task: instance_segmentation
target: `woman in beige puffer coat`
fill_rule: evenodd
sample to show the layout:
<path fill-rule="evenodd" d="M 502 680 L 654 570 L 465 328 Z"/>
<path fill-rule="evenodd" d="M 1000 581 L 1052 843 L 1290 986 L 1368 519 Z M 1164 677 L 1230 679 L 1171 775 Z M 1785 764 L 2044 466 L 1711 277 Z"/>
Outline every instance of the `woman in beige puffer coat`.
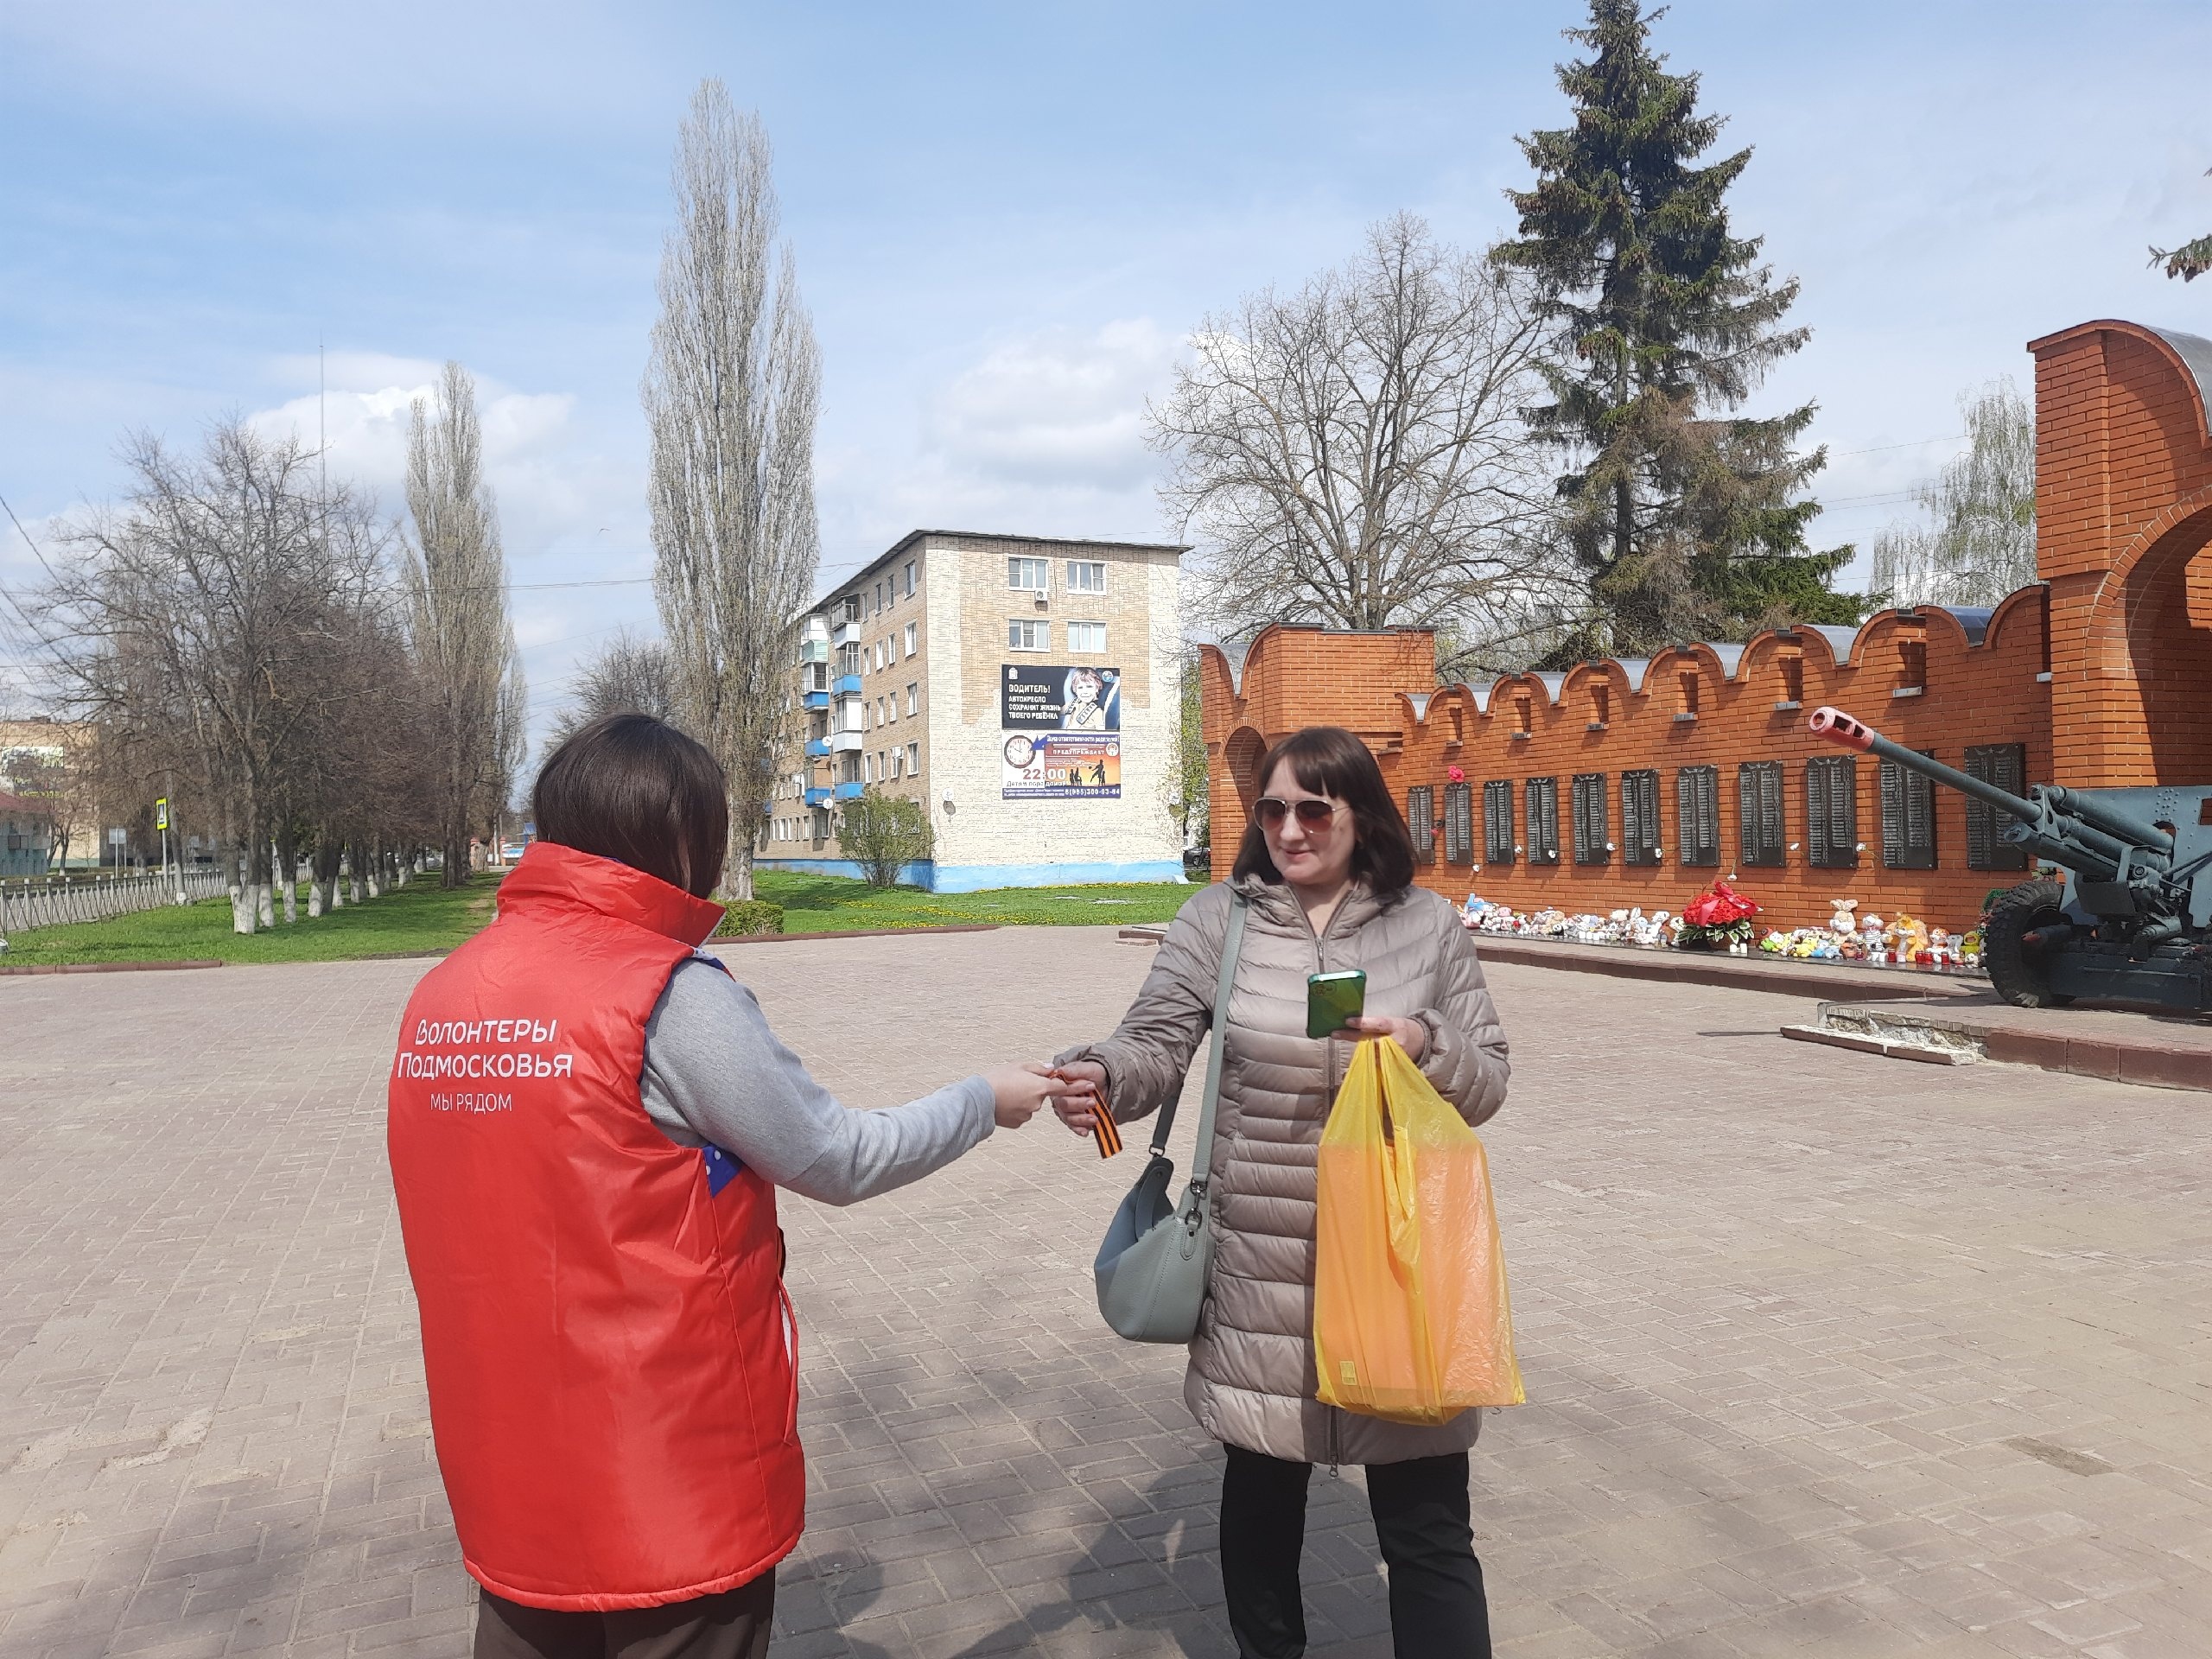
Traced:
<path fill-rule="evenodd" d="M 1474 1125 L 1495 1114 L 1507 1090 L 1508 1052 L 1471 935 L 1443 898 L 1413 886 L 1411 840 L 1370 752 L 1351 732 L 1319 727 L 1287 738 L 1262 760 L 1260 796 L 1230 882 L 1210 887 L 1182 907 L 1136 1000 L 1112 1036 L 1059 1056 L 1061 1075 L 1078 1086 L 1058 1103 L 1070 1127 L 1086 1133 L 1099 1095 L 1119 1122 L 1144 1116 L 1176 1095 L 1208 1028 L 1231 905 L 1240 896 L 1249 907 L 1228 1016 L 1226 1058 L 1214 1133 L 1210 1201 L 1218 1243 L 1184 1392 L 1199 1425 L 1229 1448 L 1221 1523 L 1224 1592 L 1240 1653 L 1250 1659 L 1295 1659 L 1306 1644 L 1297 1580 L 1306 1487 L 1313 1463 L 1364 1465 L 1389 1578 L 1395 1649 L 1402 1659 L 1457 1659 L 1491 1653 L 1479 1567 L 1471 1552 L 1466 1451 L 1480 1428 L 1473 1409 L 1436 1428 L 1396 1424 L 1319 1404 L 1312 1334 L 1315 1272 L 1315 1162 L 1321 1131 L 1357 1037 L 1389 1035 L 1399 1039 L 1442 1096 Z M 1365 1015 L 1334 1039 L 1306 1037 L 1307 976 L 1352 968 L 1366 971 Z"/>

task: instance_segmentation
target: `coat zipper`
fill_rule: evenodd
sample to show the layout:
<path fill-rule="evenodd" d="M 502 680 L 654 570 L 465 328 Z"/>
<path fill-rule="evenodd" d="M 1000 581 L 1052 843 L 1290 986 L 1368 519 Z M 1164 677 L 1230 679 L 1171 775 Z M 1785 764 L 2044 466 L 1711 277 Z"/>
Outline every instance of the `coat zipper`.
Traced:
<path fill-rule="evenodd" d="M 1317 934 L 1302 905 L 1297 907 L 1313 942 L 1313 958 L 1316 973 L 1326 971 L 1321 947 L 1335 928 L 1352 895 L 1349 889 L 1340 899 L 1326 925 Z M 1324 1408 L 1327 1412 L 1327 1462 L 1332 1479 L 1340 1479 L 1342 1410 L 1335 1408 Z M 1339 1045 L 1332 1039 L 1325 1039 L 1325 1095 L 1332 1100 L 1339 1084 L 1336 1066 Z"/>

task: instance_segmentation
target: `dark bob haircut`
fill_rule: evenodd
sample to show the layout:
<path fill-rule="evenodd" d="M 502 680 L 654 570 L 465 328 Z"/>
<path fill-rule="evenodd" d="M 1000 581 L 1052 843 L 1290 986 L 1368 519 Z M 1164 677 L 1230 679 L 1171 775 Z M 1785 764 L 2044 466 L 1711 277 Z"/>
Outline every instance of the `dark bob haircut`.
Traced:
<path fill-rule="evenodd" d="M 1411 839 L 1402 814 L 1390 795 L 1372 753 L 1354 733 L 1337 727 L 1308 727 L 1276 743 L 1262 758 L 1255 783 L 1262 794 L 1278 766 L 1287 764 L 1300 786 L 1313 794 L 1331 797 L 1349 805 L 1357 836 L 1350 869 L 1379 898 L 1393 897 L 1412 885 L 1414 864 Z M 1255 817 L 1248 825 L 1231 874 L 1237 879 L 1254 874 L 1272 884 L 1283 880 L 1268 850 L 1264 832 Z"/>
<path fill-rule="evenodd" d="M 727 852 L 728 815 L 724 771 L 703 745 L 646 714 L 627 713 L 607 715 L 574 733 L 552 753 L 536 780 L 531 801 L 538 838 L 628 865 L 704 899 L 721 880 Z"/>

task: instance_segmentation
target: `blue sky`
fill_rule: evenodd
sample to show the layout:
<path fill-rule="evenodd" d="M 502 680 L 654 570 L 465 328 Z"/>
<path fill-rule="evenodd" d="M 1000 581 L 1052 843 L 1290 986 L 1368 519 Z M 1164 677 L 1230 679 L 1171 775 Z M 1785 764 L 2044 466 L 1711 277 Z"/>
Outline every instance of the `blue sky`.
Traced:
<path fill-rule="evenodd" d="M 95 7 L 0 0 L 0 490 L 35 533 L 118 487 L 117 441 L 142 425 L 182 440 L 225 410 L 315 428 L 318 338 L 325 343 L 334 469 L 361 478 L 396 512 L 406 398 L 450 355 L 484 383 L 492 470 L 517 583 L 626 581 L 648 573 L 639 400 L 675 124 L 699 77 L 719 74 L 772 132 L 788 233 L 826 361 L 817 463 L 826 578 L 918 526 L 1162 537 L 1141 412 L 1205 312 L 1344 259 L 1370 221 L 1402 207 L 1469 246 L 1511 230 L 1502 190 L 1527 178 L 1513 136 L 1563 117 L 1553 72 L 1573 5 L 815 5 L 388 3 L 348 9 L 116 0 Z M 1682 4 L 1658 24 L 1657 41 L 1756 156 L 1731 205 L 1779 270 L 1801 276 L 1810 341 L 1752 406 L 1820 402 L 1821 543 L 1867 540 L 1953 449 L 1960 390 L 2003 374 L 2029 384 L 2028 338 L 2109 315 L 2212 333 L 2212 280 L 2183 288 L 2146 270 L 2145 249 L 2212 231 L 2212 111 L 2202 92 L 2212 16 L 2202 4 Z M 650 589 L 520 587 L 514 608 L 541 721 L 575 659 L 620 624 L 651 621 Z M 11 539 L 0 552 L 0 582 L 22 582 L 29 556 Z"/>

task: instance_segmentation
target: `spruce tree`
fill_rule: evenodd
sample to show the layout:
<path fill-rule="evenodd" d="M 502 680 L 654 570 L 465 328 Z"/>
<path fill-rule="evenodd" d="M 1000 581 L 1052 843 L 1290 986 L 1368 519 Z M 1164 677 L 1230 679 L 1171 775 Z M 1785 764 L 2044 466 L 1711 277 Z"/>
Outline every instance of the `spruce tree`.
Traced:
<path fill-rule="evenodd" d="M 1828 586 L 1853 550 L 1808 552 L 1805 532 L 1818 505 L 1792 499 L 1825 461 L 1824 450 L 1797 451 L 1815 405 L 1760 420 L 1737 414 L 1774 363 L 1802 346 L 1809 331 L 1782 323 L 1799 287 L 1759 262 L 1761 239 L 1732 235 L 1724 195 L 1750 161 L 1750 149 L 1700 165 L 1726 118 L 1697 111 L 1698 76 L 1665 72 L 1640 0 L 1592 0 L 1589 27 L 1566 31 L 1592 55 L 1558 68 L 1574 124 L 1519 140 L 1537 176 L 1533 189 L 1507 192 L 1520 214 L 1519 238 L 1502 244 L 1496 257 L 1531 274 L 1560 340 L 1548 372 L 1554 402 L 1529 412 L 1534 430 L 1574 457 L 1559 485 L 1564 537 L 1588 581 L 1593 620 L 1557 650 L 1557 658 L 1648 651 L 1683 638 L 1736 637 L 1775 622 L 1856 623 L 1865 601 Z"/>

